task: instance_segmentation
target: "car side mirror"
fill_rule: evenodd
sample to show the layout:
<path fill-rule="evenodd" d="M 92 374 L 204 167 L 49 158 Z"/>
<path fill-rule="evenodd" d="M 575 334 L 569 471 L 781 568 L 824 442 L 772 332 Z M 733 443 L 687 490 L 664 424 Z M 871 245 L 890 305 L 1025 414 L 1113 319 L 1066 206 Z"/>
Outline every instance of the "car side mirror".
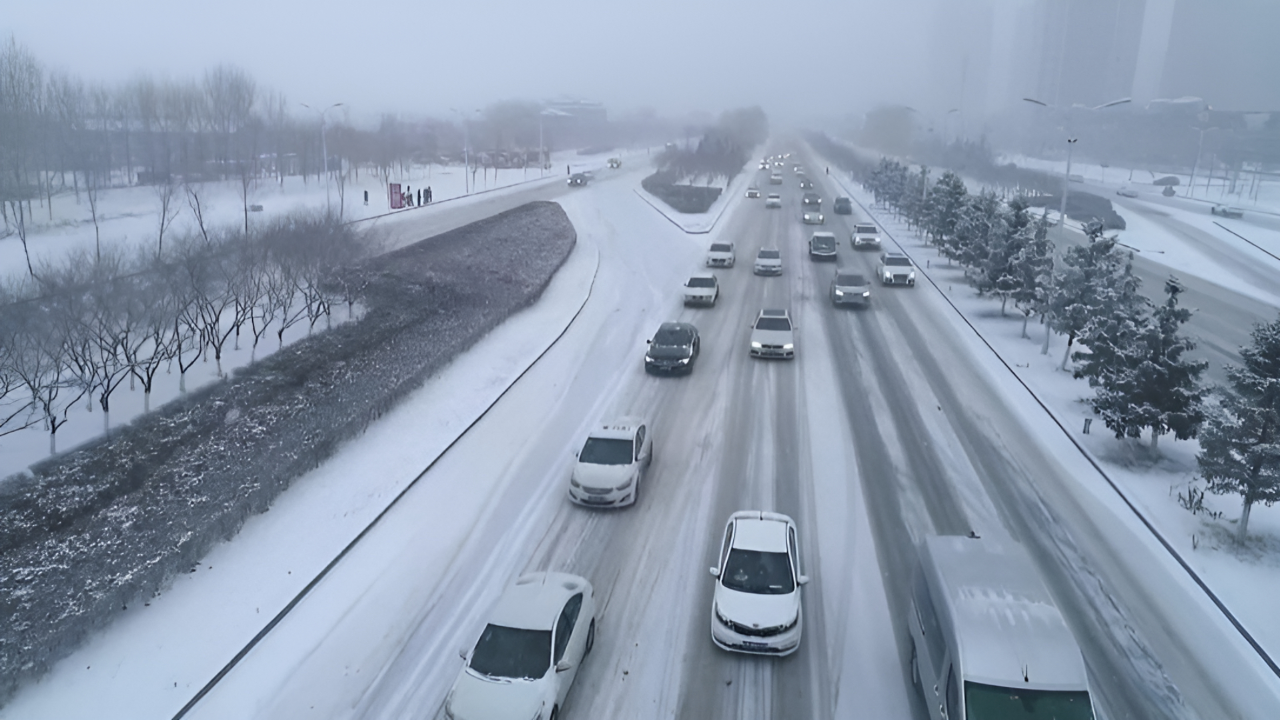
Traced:
<path fill-rule="evenodd" d="M 458 653 L 461 658 L 465 661 L 467 658 L 467 650 L 465 647 L 459 649 Z"/>
<path fill-rule="evenodd" d="M 714 577 L 718 578 L 720 575 L 720 567 L 709 567 L 710 574 Z"/>
<path fill-rule="evenodd" d="M 574 450 L 573 453 L 572 453 L 575 458 L 579 457 L 580 451 L 578 450 Z"/>
<path fill-rule="evenodd" d="M 571 669 L 572 665 L 569 660 L 562 660 L 556 664 L 555 669 L 557 673 L 563 672 Z"/>
<path fill-rule="evenodd" d="M 800 575 L 797 579 L 797 584 L 802 585 L 802 586 L 808 584 L 810 580 L 809 576 L 805 575 Z"/>

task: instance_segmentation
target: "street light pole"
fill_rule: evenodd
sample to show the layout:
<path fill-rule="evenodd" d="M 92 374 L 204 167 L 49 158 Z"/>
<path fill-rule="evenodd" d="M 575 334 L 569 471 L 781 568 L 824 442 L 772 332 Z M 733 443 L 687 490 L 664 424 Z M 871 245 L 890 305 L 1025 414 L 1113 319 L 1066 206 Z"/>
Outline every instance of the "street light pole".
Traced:
<path fill-rule="evenodd" d="M 1067 199 L 1069 191 L 1070 173 L 1073 151 L 1078 138 L 1067 138 L 1068 148 L 1066 171 L 1064 175 L 1063 187 L 1060 210 L 1060 223 L 1065 233 Z"/>
<path fill-rule="evenodd" d="M 464 134 L 464 188 L 466 194 L 470 194 L 471 190 L 470 183 L 469 149 L 469 116 L 456 108 L 451 108 L 451 111 L 457 114 L 463 126 Z M 479 113 L 480 109 L 475 109 L 473 113 Z"/>
<path fill-rule="evenodd" d="M 1206 128 L 1196 128 L 1199 133 L 1199 141 L 1197 153 L 1194 161 L 1190 180 L 1188 186 L 1188 191 L 1187 198 L 1193 197 L 1196 176 L 1198 169 L 1199 160 L 1202 154 L 1204 135 L 1206 131 L 1216 129 L 1216 127 L 1210 127 Z"/>
<path fill-rule="evenodd" d="M 327 107 L 323 111 L 313 108 L 305 103 L 300 103 L 302 106 L 318 113 L 320 118 L 322 141 L 323 166 L 325 175 L 326 193 L 326 213 L 331 214 L 329 176 L 327 165 L 327 144 L 325 131 L 326 127 L 325 122 L 325 114 L 332 109 L 344 105 L 340 102 Z"/>

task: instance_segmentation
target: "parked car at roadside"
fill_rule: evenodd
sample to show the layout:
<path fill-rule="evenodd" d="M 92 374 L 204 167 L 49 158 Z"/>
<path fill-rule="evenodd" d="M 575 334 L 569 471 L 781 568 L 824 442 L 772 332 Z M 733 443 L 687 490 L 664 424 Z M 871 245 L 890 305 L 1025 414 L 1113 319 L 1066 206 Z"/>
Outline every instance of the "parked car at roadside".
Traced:
<path fill-rule="evenodd" d="M 1237 207 L 1221 205 L 1216 205 L 1211 208 L 1211 214 L 1218 216 L 1228 218 L 1238 219 L 1243 217 L 1243 210 Z"/>

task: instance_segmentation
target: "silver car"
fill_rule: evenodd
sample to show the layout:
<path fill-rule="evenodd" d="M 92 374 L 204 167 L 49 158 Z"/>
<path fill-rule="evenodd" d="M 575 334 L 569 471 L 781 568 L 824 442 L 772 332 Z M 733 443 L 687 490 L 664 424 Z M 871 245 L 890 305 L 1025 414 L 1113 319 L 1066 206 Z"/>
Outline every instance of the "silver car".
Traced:
<path fill-rule="evenodd" d="M 830 288 L 830 298 L 834 306 L 849 305 L 867 306 L 870 301 L 870 280 L 864 275 L 853 270 L 840 269 L 835 273 Z"/>
<path fill-rule="evenodd" d="M 752 325 L 750 340 L 750 353 L 751 357 L 790 359 L 795 358 L 795 346 L 794 329 L 788 311 L 784 309 L 762 309 Z"/>

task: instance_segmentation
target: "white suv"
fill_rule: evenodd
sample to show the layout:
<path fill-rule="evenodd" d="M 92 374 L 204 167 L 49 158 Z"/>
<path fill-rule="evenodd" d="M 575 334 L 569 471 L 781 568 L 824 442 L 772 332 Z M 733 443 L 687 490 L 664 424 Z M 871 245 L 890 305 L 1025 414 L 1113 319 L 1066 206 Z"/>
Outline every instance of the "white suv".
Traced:
<path fill-rule="evenodd" d="M 711 274 L 700 274 L 692 276 L 685 284 L 683 291 L 684 305 L 705 305 L 714 307 L 718 298 L 719 289 L 717 278 Z"/>
<path fill-rule="evenodd" d="M 652 460 L 652 443 L 647 422 L 639 418 L 625 417 L 597 427 L 589 435 L 582 449 L 575 454 L 577 458 L 570 477 L 569 499 L 578 504 L 595 507 L 616 507 L 634 504 L 638 496 L 638 486 Z"/>
<path fill-rule="evenodd" d="M 873 224 L 856 224 L 851 235 L 851 241 L 852 247 L 856 250 L 860 250 L 865 248 L 878 249 L 881 247 L 881 240 L 877 226 Z"/>
<path fill-rule="evenodd" d="M 762 511 L 741 511 L 733 514 L 727 523 L 717 565 L 710 570 L 715 582 L 711 624 L 713 642 L 722 649 L 747 653 L 784 656 L 792 653 L 798 648 L 802 634 L 802 616 L 801 589 L 810 579 L 801 573 L 796 527 L 790 516 Z"/>
<path fill-rule="evenodd" d="M 715 242 L 710 245 L 706 261 L 706 267 L 718 267 L 733 268 L 736 259 L 734 245 L 732 242 Z"/>
<path fill-rule="evenodd" d="M 916 281 L 916 269 L 911 260 L 904 253 L 886 251 L 881 254 L 877 267 L 877 275 L 882 285 L 901 285 L 914 286 Z"/>

